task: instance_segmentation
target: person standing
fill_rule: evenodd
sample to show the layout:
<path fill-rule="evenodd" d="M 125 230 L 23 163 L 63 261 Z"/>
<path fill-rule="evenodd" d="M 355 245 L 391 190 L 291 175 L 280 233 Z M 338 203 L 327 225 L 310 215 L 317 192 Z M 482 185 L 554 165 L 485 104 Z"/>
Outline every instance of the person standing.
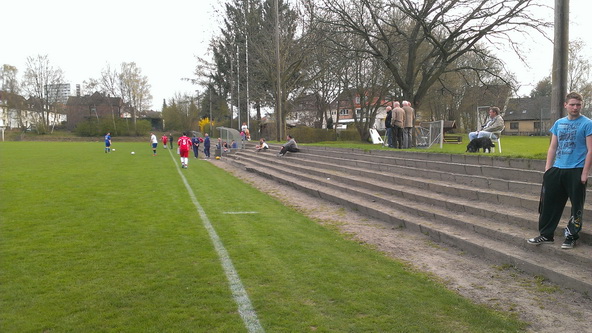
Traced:
<path fill-rule="evenodd" d="M 168 138 L 165 133 L 164 135 L 163 133 L 163 137 L 162 135 L 161 140 L 163 144 L 164 149 L 168 148 L 167 147 Z"/>
<path fill-rule="evenodd" d="M 481 130 L 474 131 L 469 133 L 469 140 L 472 141 L 473 139 L 485 137 L 492 138 L 493 132 L 500 131 L 504 128 L 504 121 L 500 114 L 500 109 L 492 105 L 489 109 L 489 117 L 487 121 Z"/>
<path fill-rule="evenodd" d="M 415 117 L 414 110 L 411 106 L 411 103 L 407 101 L 402 101 L 402 108 L 405 112 L 405 118 L 403 136 L 403 148 L 407 149 L 413 147 L 413 133 L 414 123 Z"/>
<path fill-rule="evenodd" d="M 174 136 L 173 138 L 172 133 L 169 133 L 168 142 L 169 140 L 170 149 L 173 149 Z"/>
<path fill-rule="evenodd" d="M 188 158 L 190 148 L 191 149 L 192 145 L 191 138 L 187 137 L 185 132 L 183 132 L 183 135 L 179 138 L 177 142 L 179 149 L 179 153 L 182 166 L 182 168 L 188 168 L 188 163 L 189 159 Z"/>
<path fill-rule="evenodd" d="M 392 107 L 387 105 L 386 109 L 386 113 L 385 124 L 386 132 L 387 144 L 389 148 L 393 148 L 393 138 L 392 117 Z"/>
<path fill-rule="evenodd" d="M 403 149 L 403 130 L 405 119 L 405 112 L 400 106 L 400 102 L 394 102 L 393 115 L 392 126 L 393 130 L 394 142 L 394 148 Z"/>
<path fill-rule="evenodd" d="M 107 132 L 104 138 L 105 146 L 105 153 L 110 153 L 111 149 L 111 139 L 110 132 Z"/>
<path fill-rule="evenodd" d="M 199 138 L 194 134 L 191 139 L 192 143 L 192 146 L 195 159 L 196 158 L 198 158 L 200 142 Z"/>
<path fill-rule="evenodd" d="M 542 185 L 541 198 L 539 205 L 539 236 L 526 240 L 530 244 L 537 245 L 554 242 L 554 234 L 560 220 L 568 198 L 571 203 L 571 214 L 564 232 L 565 239 L 561 247 L 563 249 L 570 249 L 574 247 L 582 229 L 584 205 L 586 192 L 586 186 L 592 160 L 592 121 L 581 113 L 583 99 L 580 94 L 572 92 L 567 95 L 564 102 L 564 107 L 567 112 L 567 116 L 557 120 L 550 130 L 552 136 L 548 151 Z"/>
<path fill-rule="evenodd" d="M 157 145 L 158 141 L 156 136 L 152 131 L 151 134 L 150 140 L 153 152 L 153 156 L 156 156 L 157 152 L 156 154 Z"/>
<path fill-rule="evenodd" d="M 210 139 L 208 133 L 205 133 L 204 144 L 204 154 L 206 158 L 206 159 L 210 159 Z"/>

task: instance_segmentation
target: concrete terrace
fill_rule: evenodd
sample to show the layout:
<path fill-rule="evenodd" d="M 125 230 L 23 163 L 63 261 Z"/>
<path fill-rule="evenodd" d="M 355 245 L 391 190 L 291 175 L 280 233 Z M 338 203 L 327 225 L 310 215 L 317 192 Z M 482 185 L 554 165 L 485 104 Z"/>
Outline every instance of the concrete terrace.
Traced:
<path fill-rule="evenodd" d="M 257 153 L 249 144 L 247 149 L 239 150 L 228 156 L 227 161 L 237 164 L 246 170 L 291 186 L 310 195 L 334 202 L 362 213 L 423 234 L 438 242 L 447 243 L 497 264 L 510 264 L 525 272 L 544 277 L 561 286 L 592 295 L 592 232 L 589 222 L 592 216 L 592 196 L 588 192 L 583 231 L 576 247 L 570 250 L 559 249 L 563 238 L 562 231 L 569 213 L 569 202 L 556 234 L 555 244 L 535 246 L 526 243 L 525 239 L 537 235 L 538 207 L 544 161 L 523 159 L 509 159 L 492 154 L 456 155 L 389 150 L 364 150 L 323 147 L 302 147 L 300 153 L 289 153 L 284 157 L 275 156 L 280 147 L 272 147 L 269 151 Z M 288 169 L 295 176 L 286 176 Z"/>

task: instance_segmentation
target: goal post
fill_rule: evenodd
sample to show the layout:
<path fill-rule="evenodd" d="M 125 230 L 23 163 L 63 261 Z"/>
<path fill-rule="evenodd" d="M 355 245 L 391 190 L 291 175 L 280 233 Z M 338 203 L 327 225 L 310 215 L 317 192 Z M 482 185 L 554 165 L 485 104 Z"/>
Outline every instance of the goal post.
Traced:
<path fill-rule="evenodd" d="M 418 127 L 415 128 L 416 134 L 416 146 L 419 148 L 429 148 L 438 143 L 441 149 L 443 147 L 444 133 L 444 120 L 438 120 L 440 121 L 421 122 Z"/>

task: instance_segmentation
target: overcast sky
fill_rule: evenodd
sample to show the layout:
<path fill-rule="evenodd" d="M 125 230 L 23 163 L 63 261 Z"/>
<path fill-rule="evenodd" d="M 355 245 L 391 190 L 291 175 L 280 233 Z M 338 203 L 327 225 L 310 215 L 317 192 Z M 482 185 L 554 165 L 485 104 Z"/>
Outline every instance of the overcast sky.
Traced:
<path fill-rule="evenodd" d="M 181 79 L 191 76 L 196 64 L 196 56 L 211 58 L 207 53 L 208 42 L 214 34 L 218 34 L 222 0 L 170 0 L 155 2 L 144 2 L 124 0 L 104 0 L 100 2 L 85 2 L 70 0 L 21 0 L 17 1 L 4 1 L 1 7 L 2 15 L 0 21 L 4 29 L 0 51 L 0 63 L 16 66 L 19 71 L 19 78 L 24 73 L 27 56 L 48 55 L 51 63 L 65 72 L 65 76 L 73 91 L 76 85 L 90 78 L 98 78 L 102 69 L 108 64 L 118 69 L 122 62 L 135 62 L 152 85 L 153 109 L 160 111 L 163 99 L 169 99 L 176 93 L 192 93 L 198 88 Z M 516 73 L 522 87 L 519 94 L 527 95 L 537 82 L 550 73 L 552 62 L 552 44 L 542 38 L 524 40 L 523 48 L 530 65 L 529 69 L 508 52 L 502 52 L 510 70 Z M 592 56 L 592 39 L 584 37 L 592 31 L 592 0 L 570 0 L 570 39 L 580 38 L 587 43 L 588 56 Z M 545 0 L 552 6 L 553 0 Z M 553 19 L 551 11 L 548 16 Z"/>

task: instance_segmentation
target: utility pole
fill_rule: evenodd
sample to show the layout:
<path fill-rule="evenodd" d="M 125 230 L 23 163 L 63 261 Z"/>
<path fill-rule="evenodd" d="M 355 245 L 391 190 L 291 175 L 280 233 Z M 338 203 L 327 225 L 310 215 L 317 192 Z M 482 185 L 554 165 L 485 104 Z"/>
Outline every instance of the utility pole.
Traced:
<path fill-rule="evenodd" d="M 554 40 L 553 57 L 552 80 L 551 107 L 551 125 L 558 119 L 564 117 L 563 104 L 567 90 L 568 58 L 569 38 L 569 0 L 555 0 L 554 19 Z"/>
<path fill-rule="evenodd" d="M 249 43 L 248 45 L 249 37 L 249 28 L 250 26 L 248 20 L 249 3 L 248 0 L 246 2 L 246 6 L 244 14 L 245 18 L 245 46 L 246 68 L 246 97 L 247 119 L 247 128 L 250 128 L 250 110 L 249 87 Z"/>
<path fill-rule="evenodd" d="M 283 138 L 283 122 L 281 94 L 282 94 L 281 84 L 280 57 L 280 42 L 279 19 L 279 7 L 278 0 L 274 0 L 275 8 L 275 33 L 276 55 L 276 78 L 277 84 L 276 113 L 276 126 L 277 130 L 276 139 L 280 142 Z"/>
<path fill-rule="evenodd" d="M 238 120 L 237 127 L 240 132 L 241 126 L 241 112 L 240 107 L 241 109 L 240 102 L 240 55 L 238 42 L 236 46 L 237 50 L 236 52 L 237 60 L 237 104 Z"/>

